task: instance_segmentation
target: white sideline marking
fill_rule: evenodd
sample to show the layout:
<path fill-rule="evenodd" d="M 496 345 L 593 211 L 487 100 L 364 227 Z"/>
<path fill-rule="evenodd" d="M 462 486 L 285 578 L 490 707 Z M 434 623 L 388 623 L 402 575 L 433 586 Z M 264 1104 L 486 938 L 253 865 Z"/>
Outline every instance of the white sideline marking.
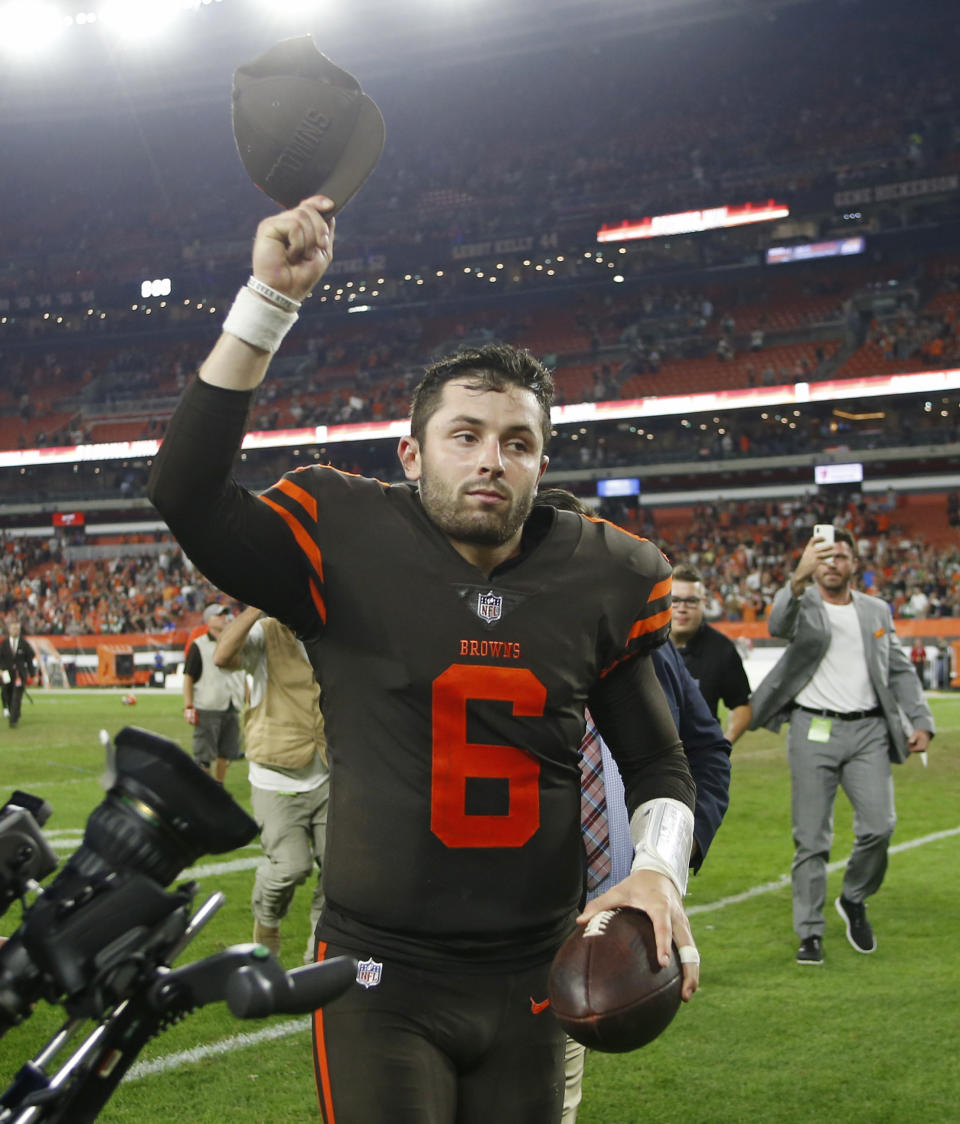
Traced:
<path fill-rule="evenodd" d="M 255 869 L 261 861 L 261 856 L 244 858 L 192 867 L 183 871 L 180 876 L 182 878 L 199 879 L 248 870 Z"/>
<path fill-rule="evenodd" d="M 714 911 L 732 904 L 737 904 L 765 894 L 785 888 L 790 885 L 790 874 L 785 874 L 773 881 L 753 887 L 741 893 L 700 905 L 692 905 L 686 909 L 687 916 Z M 960 827 L 956 827 L 891 846 L 887 853 L 895 854 L 936 841 L 954 836 L 960 835 Z M 828 864 L 827 870 L 830 874 L 845 868 L 846 860 L 839 860 Z"/>
<path fill-rule="evenodd" d="M 53 780 L 26 781 L 17 785 L 20 790 L 29 792 L 36 788 L 45 788 L 88 783 L 98 775 L 95 771 L 90 770 L 88 776 Z"/>
<path fill-rule="evenodd" d="M 310 1018 L 302 1018 L 268 1027 L 253 1033 L 242 1033 L 209 1045 L 192 1048 L 152 1060 L 133 1064 L 123 1081 L 130 1081 L 171 1071 L 179 1066 L 260 1044 L 265 1041 L 278 1039 L 310 1030 Z"/>
<path fill-rule="evenodd" d="M 139 1062 L 131 1067 L 124 1079 L 128 1081 L 167 1072 L 189 1063 L 309 1030 L 310 1019 L 299 1019 L 268 1027 L 254 1033 L 242 1033 L 209 1045 L 163 1056 L 148 1062 Z M 791 879 L 788 873 L 773 881 L 756 886 L 742 893 L 699 905 L 691 905 L 686 911 L 688 915 L 710 912 L 788 887 Z M 933 842 L 960 835 L 960 826 L 890 846 L 889 853 L 899 853 Z M 192 873 L 199 877 L 201 871 L 212 871 L 219 868 L 244 869 L 238 863 L 248 863 L 251 867 L 260 861 L 251 859 L 194 868 Z M 845 859 L 828 864 L 827 870 L 831 873 L 841 869 L 847 864 Z"/>
<path fill-rule="evenodd" d="M 178 876 L 178 880 L 202 880 L 206 878 L 214 878 L 224 875 L 256 869 L 261 861 L 261 855 L 242 858 L 220 863 L 208 864 L 187 869 Z M 77 848 L 70 846 L 54 846 L 54 853 L 71 853 Z M 78 839 L 77 844 L 83 841 Z"/>
<path fill-rule="evenodd" d="M 720 909 L 732 904 L 737 904 L 768 893 L 777 891 L 790 885 L 790 875 L 782 875 L 776 880 L 753 887 L 739 894 L 719 899 L 713 902 L 696 905 L 690 905 L 685 911 L 689 917 L 696 914 L 710 912 Z M 831 863 L 828 869 L 840 868 L 845 863 Z"/>
<path fill-rule="evenodd" d="M 257 857 L 247 857 L 196 866 L 183 871 L 180 878 L 198 879 L 247 870 L 255 868 L 263 855 L 258 841 L 236 849 L 246 851 L 257 850 Z M 83 833 L 73 829 L 65 830 L 59 833 L 44 832 L 55 853 L 72 853 L 83 841 Z"/>

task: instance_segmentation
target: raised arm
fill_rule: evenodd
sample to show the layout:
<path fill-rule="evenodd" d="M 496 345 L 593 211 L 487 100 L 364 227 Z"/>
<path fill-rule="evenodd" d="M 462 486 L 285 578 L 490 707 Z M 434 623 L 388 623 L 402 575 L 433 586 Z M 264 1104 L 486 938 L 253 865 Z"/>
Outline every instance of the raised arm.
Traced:
<path fill-rule="evenodd" d="M 264 287 L 297 306 L 310 294 L 332 260 L 335 219 L 326 220 L 323 214 L 334 206 L 325 196 L 315 196 L 303 201 L 297 208 L 265 219 L 258 226 L 254 243 L 252 261 L 253 277 Z M 233 390 L 252 390 L 262 382 L 279 340 L 272 346 L 276 335 L 282 336 L 295 319 L 296 309 L 248 287 L 240 293 L 245 307 L 232 309 L 223 333 L 199 371 L 201 380 L 215 386 Z M 282 315 L 293 316 L 293 320 L 283 321 Z"/>
<path fill-rule="evenodd" d="M 333 220 L 328 224 L 323 213 L 333 204 L 319 195 L 290 210 L 262 221 L 257 230 L 253 251 L 253 280 L 240 291 L 219 339 L 201 368 L 199 378 L 188 385 L 170 422 L 150 475 L 148 495 L 189 557 L 214 585 L 247 604 L 256 604 L 304 635 L 315 625 L 316 613 L 310 600 L 303 554 L 275 511 L 233 480 L 231 467 L 242 442 L 253 390 L 264 378 L 273 352 L 297 317 L 295 310 L 322 276 L 332 258 Z"/>
<path fill-rule="evenodd" d="M 262 611 L 255 607 L 248 607 L 227 624 L 217 641 L 213 654 L 213 659 L 216 666 L 236 671 L 243 666 L 243 648 L 252 627 L 263 615 Z"/>

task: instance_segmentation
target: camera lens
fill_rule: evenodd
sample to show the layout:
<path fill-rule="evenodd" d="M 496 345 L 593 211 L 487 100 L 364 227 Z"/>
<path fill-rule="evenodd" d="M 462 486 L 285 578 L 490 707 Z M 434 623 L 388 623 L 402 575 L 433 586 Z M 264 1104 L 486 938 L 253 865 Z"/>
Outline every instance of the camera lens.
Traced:
<path fill-rule="evenodd" d="M 23 923 L 0 950 L 0 1033 L 23 1020 L 39 997 L 55 1002 L 61 994 L 72 1000 L 97 978 L 99 995 L 104 969 L 103 950 L 135 928 L 155 926 L 169 912 L 183 908 L 183 895 L 163 895 L 161 890 L 201 855 L 225 853 L 252 840 L 257 832 L 256 823 L 239 807 L 230 795 L 173 742 L 136 727 L 124 727 L 108 752 L 107 796 L 88 817 L 83 843 L 25 916 Z"/>

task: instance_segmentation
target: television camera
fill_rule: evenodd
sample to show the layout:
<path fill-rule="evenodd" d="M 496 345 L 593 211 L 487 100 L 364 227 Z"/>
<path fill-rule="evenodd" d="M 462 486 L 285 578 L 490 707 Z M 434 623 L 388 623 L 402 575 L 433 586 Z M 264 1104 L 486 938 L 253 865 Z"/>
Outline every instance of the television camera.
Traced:
<path fill-rule="evenodd" d="M 0 917 L 17 898 L 23 905 L 22 922 L 0 948 L 0 1037 L 27 1018 L 40 1000 L 63 1007 L 69 1018 L 35 1057 L 25 1062 L 0 1098 L 0 1124 L 83 1124 L 94 1120 L 148 1040 L 201 1006 L 224 999 L 236 1017 L 310 1013 L 344 991 L 355 981 L 357 962 L 346 955 L 286 972 L 262 945 L 242 944 L 176 969 L 170 966 L 226 900 L 218 891 L 191 913 L 198 886 L 192 881 L 167 889 L 180 872 L 203 855 L 225 853 L 253 840 L 258 828 L 232 797 L 174 743 L 137 727 L 124 727 L 114 741 L 101 732 L 107 755 L 106 796 L 88 817 L 82 844 L 47 888 L 39 885 L 58 862 L 41 830 L 51 811 L 41 798 L 17 791 L 0 810 Z M 86 1029 L 86 1037 L 68 1058 L 53 1069 L 57 1055 Z"/>

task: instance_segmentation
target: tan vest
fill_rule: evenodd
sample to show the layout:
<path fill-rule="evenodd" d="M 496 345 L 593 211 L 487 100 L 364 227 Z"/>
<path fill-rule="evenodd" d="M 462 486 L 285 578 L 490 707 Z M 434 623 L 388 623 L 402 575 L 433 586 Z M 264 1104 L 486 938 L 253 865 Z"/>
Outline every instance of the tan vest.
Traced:
<path fill-rule="evenodd" d="M 299 769 L 309 765 L 317 751 L 326 763 L 326 747 L 322 715 L 319 706 L 320 690 L 310 666 L 291 631 L 271 617 L 259 621 L 264 635 L 267 666 L 266 686 L 262 700 L 257 706 L 248 708 L 245 714 L 245 755 L 248 760 L 267 766 L 290 769 Z"/>
<path fill-rule="evenodd" d="M 245 678 L 245 673 L 241 671 L 233 671 L 221 668 L 215 664 L 213 654 L 217 642 L 206 632 L 198 637 L 194 642 L 200 655 L 202 669 L 200 677 L 194 683 L 194 706 L 201 710 L 226 711 L 232 706 L 238 713 L 243 709 Z"/>

